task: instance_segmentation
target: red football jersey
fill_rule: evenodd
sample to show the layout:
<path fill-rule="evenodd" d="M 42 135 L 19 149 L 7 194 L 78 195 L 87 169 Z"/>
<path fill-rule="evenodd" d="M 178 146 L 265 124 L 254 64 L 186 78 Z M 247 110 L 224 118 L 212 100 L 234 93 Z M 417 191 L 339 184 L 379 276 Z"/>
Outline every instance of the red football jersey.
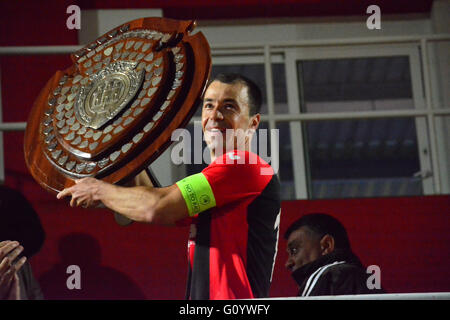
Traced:
<path fill-rule="evenodd" d="M 280 201 L 279 182 L 270 165 L 253 153 L 242 151 L 232 151 L 217 159 L 202 171 L 212 190 L 217 206 L 200 213 L 192 219 L 190 238 L 188 243 L 189 269 L 187 292 L 187 299 L 231 299 L 260 298 L 268 296 L 277 249 L 280 213 Z"/>

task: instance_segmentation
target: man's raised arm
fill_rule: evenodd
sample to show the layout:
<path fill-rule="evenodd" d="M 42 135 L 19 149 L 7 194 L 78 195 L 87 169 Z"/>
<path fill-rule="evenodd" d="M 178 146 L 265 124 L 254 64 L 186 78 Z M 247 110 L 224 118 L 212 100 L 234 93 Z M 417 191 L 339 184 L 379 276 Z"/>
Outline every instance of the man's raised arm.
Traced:
<path fill-rule="evenodd" d="M 131 187 L 124 187 L 118 186 L 93 178 L 85 178 L 80 180 L 76 180 L 76 184 L 61 191 L 57 196 L 58 199 L 68 196 L 72 197 L 70 204 L 72 206 L 92 207 L 101 202 L 108 208 L 129 218 L 135 221 L 155 224 L 172 225 L 177 221 L 189 216 L 186 203 L 179 188 L 175 184 L 171 186 L 163 188 L 158 188 L 143 186 L 140 185 L 145 183 L 145 177 L 138 175 L 136 182 L 137 186 Z"/>

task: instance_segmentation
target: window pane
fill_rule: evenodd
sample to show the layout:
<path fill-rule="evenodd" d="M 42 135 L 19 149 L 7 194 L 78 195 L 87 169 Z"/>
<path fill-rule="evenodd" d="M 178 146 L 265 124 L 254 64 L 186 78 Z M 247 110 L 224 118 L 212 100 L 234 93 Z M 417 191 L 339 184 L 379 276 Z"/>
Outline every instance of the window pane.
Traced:
<path fill-rule="evenodd" d="M 276 114 L 288 113 L 287 94 L 286 78 L 285 65 L 284 63 L 272 63 L 272 81 L 274 93 L 274 110 Z"/>
<path fill-rule="evenodd" d="M 399 56 L 397 57 L 355 58 L 302 61 L 297 63 L 302 95 L 302 112 L 333 112 L 356 111 L 414 109 L 409 62 L 408 56 Z"/>
<path fill-rule="evenodd" d="M 423 194 L 421 178 L 413 176 L 420 171 L 415 121 L 413 118 L 388 118 L 390 119 L 322 121 L 306 123 L 304 127 L 307 150 L 308 179 L 310 198 L 335 198 L 418 195 Z"/>
<path fill-rule="evenodd" d="M 427 43 L 427 52 L 429 61 L 428 68 L 432 76 L 430 76 L 433 107 L 437 109 L 446 108 L 450 108 L 450 94 L 449 85 L 450 81 L 449 79 L 450 61 L 449 57 L 450 47 L 450 43 L 449 39 L 444 41 L 437 41 L 435 42 L 431 41 Z"/>
<path fill-rule="evenodd" d="M 440 116 L 435 118 L 436 134 L 437 143 L 438 147 L 438 159 L 440 167 L 440 179 L 442 187 L 441 188 L 442 193 L 446 194 L 450 194 L 450 136 L 450 115 L 445 116 Z"/>
<path fill-rule="evenodd" d="M 271 145 L 271 133 L 269 130 L 267 122 L 261 122 L 254 138 L 252 141 L 252 146 L 251 150 L 259 155 L 263 159 L 271 165 L 279 177 L 281 186 L 281 200 L 294 200 L 296 196 L 295 193 L 295 187 L 293 171 L 291 138 L 290 131 L 290 127 L 288 122 L 284 122 L 276 123 L 276 130 L 278 130 L 279 160 L 278 167 L 275 167 Z"/>
<path fill-rule="evenodd" d="M 423 194 L 422 179 L 415 174 L 421 170 L 418 149 L 418 141 L 416 133 L 416 118 L 391 118 L 367 120 L 345 120 L 308 122 L 303 125 L 306 154 L 308 192 L 310 198 L 333 198 L 416 195 Z M 409 62 L 407 55 L 393 57 L 371 57 L 301 61 L 297 63 L 301 96 L 301 112 L 348 112 L 410 109 L 414 108 Z"/>
<path fill-rule="evenodd" d="M 282 200 L 296 200 L 296 191 L 295 186 L 293 169 L 292 152 L 292 147 L 290 130 L 290 126 L 288 122 L 280 122 L 275 124 L 279 132 L 279 175 L 281 183 L 281 196 Z"/>

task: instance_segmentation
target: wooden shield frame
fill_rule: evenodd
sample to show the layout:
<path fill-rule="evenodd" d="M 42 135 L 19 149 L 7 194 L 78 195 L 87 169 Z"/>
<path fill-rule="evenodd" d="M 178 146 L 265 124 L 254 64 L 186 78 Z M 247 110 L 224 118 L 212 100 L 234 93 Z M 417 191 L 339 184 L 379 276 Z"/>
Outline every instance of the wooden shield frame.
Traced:
<path fill-rule="evenodd" d="M 150 165 L 171 143 L 171 134 L 175 129 L 185 127 L 193 115 L 205 88 L 211 68 L 210 47 L 202 33 L 190 34 L 195 26 L 195 21 L 180 21 L 162 18 L 143 18 L 126 23 L 112 30 L 72 55 L 73 65 L 65 70 L 56 72 L 39 94 L 30 114 L 25 134 L 24 149 L 26 163 L 32 175 L 41 186 L 52 192 L 58 192 L 74 183 L 75 178 L 95 177 L 111 183 L 123 183 Z"/>

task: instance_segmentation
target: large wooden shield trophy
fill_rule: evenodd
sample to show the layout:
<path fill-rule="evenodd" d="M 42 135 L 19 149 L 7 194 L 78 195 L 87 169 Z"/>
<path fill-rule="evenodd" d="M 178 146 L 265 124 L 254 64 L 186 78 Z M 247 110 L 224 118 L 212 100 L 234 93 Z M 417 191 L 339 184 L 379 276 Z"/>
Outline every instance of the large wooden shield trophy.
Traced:
<path fill-rule="evenodd" d="M 46 189 L 56 193 L 73 184 L 74 180 L 86 177 L 95 177 L 111 183 L 123 183 L 144 169 L 162 153 L 171 143 L 171 134 L 175 129 L 186 126 L 195 111 L 208 79 L 211 66 L 210 48 L 202 33 L 190 34 L 195 26 L 195 21 L 182 21 L 160 18 L 146 18 L 132 21 L 115 28 L 70 56 L 74 64 L 64 71 L 58 71 L 48 82 L 39 95 L 33 107 L 27 123 L 24 147 L 26 163 L 31 173 L 38 183 Z"/>

